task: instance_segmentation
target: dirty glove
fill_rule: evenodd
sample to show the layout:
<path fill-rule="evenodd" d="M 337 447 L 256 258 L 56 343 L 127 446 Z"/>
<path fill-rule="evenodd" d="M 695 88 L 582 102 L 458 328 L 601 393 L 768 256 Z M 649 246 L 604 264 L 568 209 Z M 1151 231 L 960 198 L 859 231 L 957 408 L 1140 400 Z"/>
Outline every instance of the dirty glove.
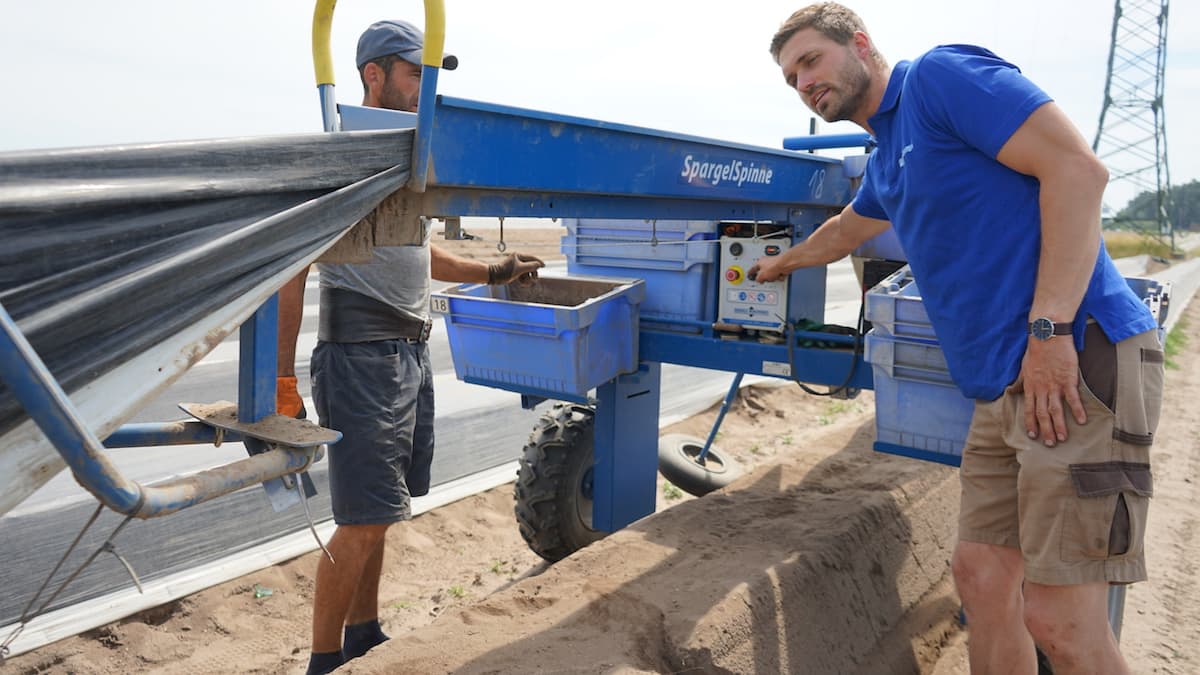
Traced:
<path fill-rule="evenodd" d="M 517 253 L 513 253 L 506 256 L 501 262 L 488 264 L 488 285 L 506 285 L 515 281 L 526 283 L 530 282 L 537 277 L 537 270 L 544 266 L 543 262 L 535 256 Z"/>
<path fill-rule="evenodd" d="M 276 412 L 281 415 L 301 419 L 306 419 L 306 412 L 303 401 L 298 391 L 298 385 L 296 376 L 278 376 L 276 384 Z"/>

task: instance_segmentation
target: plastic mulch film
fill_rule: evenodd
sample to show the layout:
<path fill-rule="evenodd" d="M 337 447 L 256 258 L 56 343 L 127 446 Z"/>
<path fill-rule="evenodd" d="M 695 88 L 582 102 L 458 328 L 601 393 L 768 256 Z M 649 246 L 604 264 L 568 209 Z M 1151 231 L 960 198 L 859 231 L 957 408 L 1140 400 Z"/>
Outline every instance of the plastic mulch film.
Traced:
<path fill-rule="evenodd" d="M 250 289 L 302 261 L 310 260 L 407 181 L 412 130 L 310 134 L 0 154 L 0 300 L 68 394 L 243 296 Z M 26 418 L 23 410 L 0 382 L 0 437 Z"/>

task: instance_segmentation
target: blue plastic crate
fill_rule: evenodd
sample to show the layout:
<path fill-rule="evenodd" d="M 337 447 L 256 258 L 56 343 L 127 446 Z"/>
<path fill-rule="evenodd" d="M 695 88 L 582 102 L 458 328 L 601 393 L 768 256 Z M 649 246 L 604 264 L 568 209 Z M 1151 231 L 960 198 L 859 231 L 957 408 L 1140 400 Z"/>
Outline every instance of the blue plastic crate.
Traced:
<path fill-rule="evenodd" d="M 936 336 L 922 302 L 920 291 L 909 267 L 905 266 L 893 273 L 867 292 L 866 296 L 865 319 L 883 334 L 912 339 L 936 341 Z M 1161 328 L 1165 321 L 1169 307 L 1170 283 L 1161 283 L 1153 279 L 1141 277 L 1126 277 L 1126 281 L 1134 292 L 1150 310 Z"/>
<path fill-rule="evenodd" d="M 579 219 L 567 218 L 562 221 L 568 232 L 563 241 L 562 251 L 570 259 L 583 264 L 673 270 L 684 270 L 697 263 L 714 263 L 717 259 L 718 221 L 677 220 Z"/>
<path fill-rule="evenodd" d="M 1125 277 L 1127 284 L 1149 309 L 1159 328 L 1159 338 L 1162 342 L 1165 338 L 1163 326 L 1169 314 L 1170 294 L 1172 287 L 1171 282 L 1162 282 L 1146 277 Z"/>
<path fill-rule="evenodd" d="M 684 326 L 696 332 L 700 330 L 699 322 L 711 324 L 715 316 L 715 292 L 710 292 L 711 266 L 698 265 L 684 271 L 672 271 L 649 269 L 633 269 L 627 267 L 588 265 L 568 262 L 568 273 L 573 274 L 609 277 L 638 277 L 645 281 L 646 296 L 640 306 L 640 316 L 644 321 L 675 322 L 684 322 Z"/>
<path fill-rule="evenodd" d="M 882 281 L 868 293 L 867 318 L 876 326 L 865 338 L 865 359 L 873 367 L 876 402 L 877 440 L 874 447 L 879 451 L 959 466 L 975 403 L 962 395 L 950 377 L 943 353 L 935 338 L 922 304 L 919 291 L 907 266 Z M 1161 326 L 1168 312 L 1170 286 L 1149 278 L 1127 277 L 1126 281 L 1147 306 Z"/>
<path fill-rule="evenodd" d="M 865 319 L 883 334 L 899 337 L 927 340 L 936 340 L 936 336 L 923 304 L 919 289 L 909 267 L 906 265 L 887 277 L 866 293 Z"/>
<path fill-rule="evenodd" d="M 686 330 L 699 331 L 701 325 L 714 321 L 716 308 L 714 265 L 718 258 L 717 221 L 657 221 L 652 224 L 641 220 L 563 219 L 569 233 L 562 238 L 561 249 L 567 259 L 569 273 L 596 276 L 642 278 L 646 283 L 646 296 L 640 307 L 641 318 L 646 321 L 675 322 Z"/>
<path fill-rule="evenodd" d="M 877 438 L 873 448 L 878 451 L 958 466 L 974 410 L 974 401 L 965 397 L 950 378 L 940 346 L 932 343 L 902 339 L 872 331 L 865 336 L 865 360 L 872 364 L 874 379 Z"/>
<path fill-rule="evenodd" d="M 638 354 L 638 306 L 645 294 L 645 282 L 635 279 L 542 276 L 532 285 L 491 286 L 480 284 L 463 284 L 432 294 L 433 309 L 443 312 L 457 377 L 467 382 L 547 397 L 585 397 L 589 391 L 621 374 L 636 371 Z"/>

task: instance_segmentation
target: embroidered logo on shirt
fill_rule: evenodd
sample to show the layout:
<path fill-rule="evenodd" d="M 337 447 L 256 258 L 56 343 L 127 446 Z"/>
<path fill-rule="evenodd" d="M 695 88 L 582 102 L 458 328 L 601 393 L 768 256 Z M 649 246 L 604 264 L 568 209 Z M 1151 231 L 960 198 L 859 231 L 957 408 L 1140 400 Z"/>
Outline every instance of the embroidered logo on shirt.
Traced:
<path fill-rule="evenodd" d="M 906 161 L 905 156 L 914 149 L 914 145 L 910 143 L 902 149 L 901 155 L 898 161 L 899 167 L 904 167 Z"/>

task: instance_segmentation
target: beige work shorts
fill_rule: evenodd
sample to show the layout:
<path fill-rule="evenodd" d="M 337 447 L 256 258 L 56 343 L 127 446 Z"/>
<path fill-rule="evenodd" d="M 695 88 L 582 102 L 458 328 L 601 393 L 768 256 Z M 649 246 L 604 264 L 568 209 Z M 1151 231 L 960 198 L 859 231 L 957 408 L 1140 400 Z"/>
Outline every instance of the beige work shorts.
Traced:
<path fill-rule="evenodd" d="M 1149 498 L 1152 494 L 1150 450 L 1159 419 L 1162 397 L 1164 354 L 1156 330 L 1112 344 L 1095 323 L 1088 324 L 1084 351 L 1080 353 L 1080 394 L 1087 416 L 1087 424 L 1079 425 L 1067 409 L 1068 440 L 1048 449 L 1040 439 L 1029 439 L 1024 422 L 1024 394 L 1011 386 L 995 401 L 977 403 L 962 458 L 961 471 L 962 497 L 959 524 L 959 540 L 1020 548 L 1025 563 L 1025 578 L 1039 584 L 1062 585 L 1098 582 L 1130 583 L 1146 579 L 1143 547 Z"/>

